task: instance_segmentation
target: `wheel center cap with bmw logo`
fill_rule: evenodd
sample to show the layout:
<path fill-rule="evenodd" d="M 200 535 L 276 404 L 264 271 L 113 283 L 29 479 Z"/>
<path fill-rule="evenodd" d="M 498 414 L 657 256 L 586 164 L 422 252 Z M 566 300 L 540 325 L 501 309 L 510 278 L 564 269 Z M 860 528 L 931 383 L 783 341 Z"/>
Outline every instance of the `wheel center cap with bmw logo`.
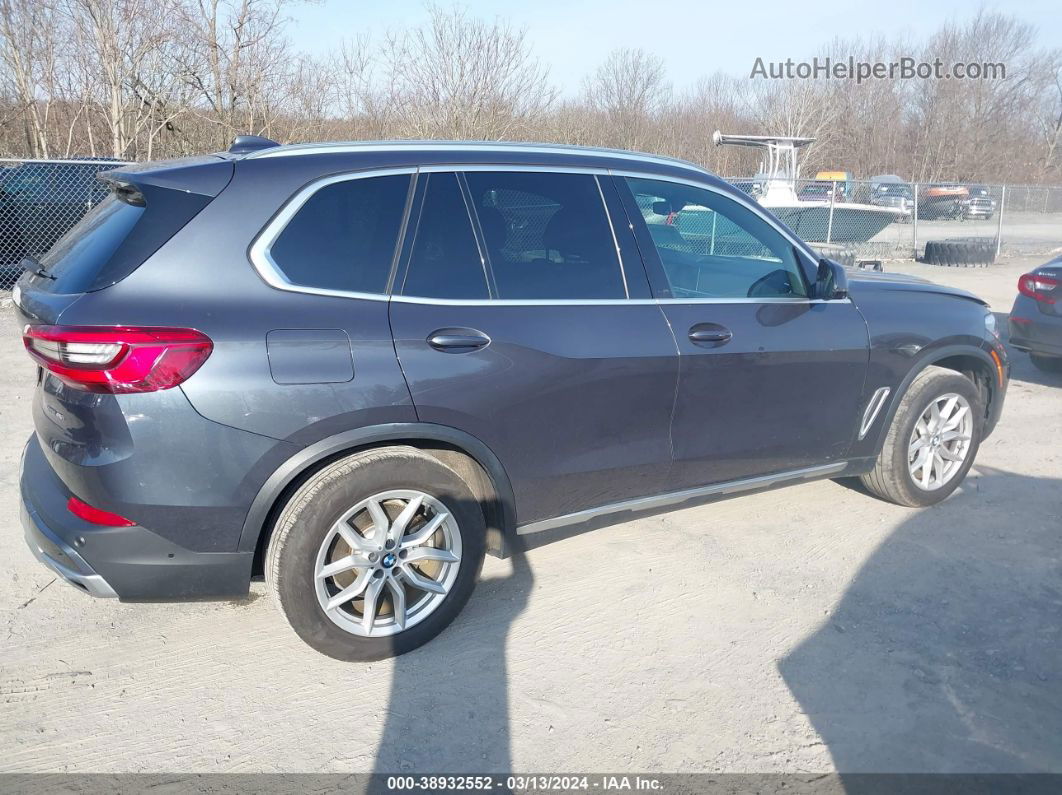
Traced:
<path fill-rule="evenodd" d="M 390 568 L 394 566 L 397 560 L 396 556 L 392 551 L 383 557 L 381 562 L 384 568 Z"/>

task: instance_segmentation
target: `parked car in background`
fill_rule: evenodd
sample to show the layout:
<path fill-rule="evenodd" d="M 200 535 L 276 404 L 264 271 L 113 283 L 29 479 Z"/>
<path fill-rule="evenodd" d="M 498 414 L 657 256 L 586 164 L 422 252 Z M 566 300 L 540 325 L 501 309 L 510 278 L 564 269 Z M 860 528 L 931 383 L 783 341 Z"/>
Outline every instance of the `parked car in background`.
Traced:
<path fill-rule="evenodd" d="M 279 145 L 243 137 L 226 153 L 113 170 L 106 176 L 114 192 L 21 277 L 13 295 L 26 349 L 39 368 L 32 410 L 36 430 L 22 455 L 21 508 L 27 542 L 42 563 L 89 594 L 133 600 L 227 597 L 247 592 L 251 576 L 260 574 L 292 628 L 314 649 L 343 660 L 370 660 L 406 652 L 430 640 L 453 620 L 471 595 L 486 551 L 504 557 L 530 535 L 551 538 L 585 524 L 808 479 L 856 475 L 878 497 L 910 507 L 940 503 L 961 483 L 1002 410 L 1010 369 L 987 305 L 970 293 L 895 274 L 852 273 L 817 254 L 758 202 L 690 163 L 632 152 L 551 145 L 433 142 Z"/>
<path fill-rule="evenodd" d="M 815 181 L 804 185 L 798 192 L 797 198 L 802 201 L 831 201 L 831 194 L 834 202 L 844 202 L 846 199 L 845 189 L 842 183 L 836 183 L 819 181 Z"/>
<path fill-rule="evenodd" d="M 918 197 L 918 219 L 947 219 L 958 220 L 964 216 L 967 201 L 970 197 L 968 188 L 964 185 L 953 183 L 942 183 L 925 186 Z"/>
<path fill-rule="evenodd" d="M 816 173 L 815 181 L 832 183 L 840 188 L 841 196 L 840 201 L 852 201 L 855 184 L 852 172 L 833 170 L 822 170 Z"/>
<path fill-rule="evenodd" d="M 967 189 L 967 197 L 961 201 L 961 217 L 965 220 L 988 220 L 994 216 L 996 208 L 996 202 L 988 188 L 982 185 L 970 185 Z"/>
<path fill-rule="evenodd" d="M 901 210 L 904 214 L 897 220 L 904 221 L 910 220 L 914 204 L 914 196 L 910 186 L 903 183 L 883 183 L 876 186 L 869 197 L 869 203 L 879 206 L 892 207 Z"/>
<path fill-rule="evenodd" d="M 1014 348 L 1028 353 L 1034 366 L 1046 372 L 1062 373 L 1062 256 L 1058 256 L 1032 272 L 1020 276 L 1018 283 L 1018 293 L 1009 317 L 1010 344 Z"/>
<path fill-rule="evenodd" d="M 97 179 L 97 174 L 120 161 L 99 160 L 90 162 L 66 161 L 30 161 L 22 163 L 5 174 L 0 182 L 0 288 L 10 287 L 12 278 L 20 272 L 19 264 L 24 257 L 39 257 L 80 220 L 85 213 L 108 195 L 108 188 Z"/>

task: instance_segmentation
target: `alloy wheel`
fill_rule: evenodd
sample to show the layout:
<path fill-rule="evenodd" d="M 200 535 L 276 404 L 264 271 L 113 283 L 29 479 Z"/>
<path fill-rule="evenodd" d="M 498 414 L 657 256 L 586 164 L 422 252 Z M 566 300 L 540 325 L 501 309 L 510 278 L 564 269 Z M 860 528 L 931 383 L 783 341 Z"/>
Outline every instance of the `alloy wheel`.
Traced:
<path fill-rule="evenodd" d="M 442 604 L 456 580 L 461 560 L 461 535 L 455 519 L 438 499 L 417 490 L 391 490 L 373 495 L 359 502 L 347 511 L 332 525 L 321 544 L 315 563 L 314 584 L 319 604 L 330 620 L 345 631 L 364 637 L 382 637 L 396 634 L 424 620 Z"/>
<path fill-rule="evenodd" d="M 908 454 L 908 466 L 911 477 L 918 487 L 926 491 L 934 491 L 943 487 L 961 470 L 971 447 L 973 427 L 973 417 L 969 402 L 960 394 L 950 393 L 932 400 L 915 425 L 909 441 Z"/>

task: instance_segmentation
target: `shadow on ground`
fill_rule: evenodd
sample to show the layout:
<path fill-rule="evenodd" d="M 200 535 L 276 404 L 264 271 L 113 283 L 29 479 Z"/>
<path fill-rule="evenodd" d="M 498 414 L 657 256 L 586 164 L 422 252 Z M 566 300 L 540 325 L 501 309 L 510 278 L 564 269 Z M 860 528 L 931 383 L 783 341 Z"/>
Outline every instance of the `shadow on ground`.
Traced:
<path fill-rule="evenodd" d="M 838 772 L 1062 772 L 1062 487 L 1061 479 L 1026 476 L 978 466 L 981 477 L 969 480 L 961 492 L 939 506 L 918 512 L 901 525 L 868 559 L 827 621 L 778 664 L 783 678 L 830 752 Z M 847 782 L 849 791 L 859 791 L 857 778 Z"/>
<path fill-rule="evenodd" d="M 389 703 L 380 706 L 388 712 L 376 759 L 374 773 L 431 774 L 469 772 L 509 773 L 512 769 L 510 741 L 509 679 L 507 663 L 508 634 L 514 621 L 526 606 L 533 584 L 533 576 L 525 554 L 521 551 L 510 557 L 510 576 L 489 578 L 480 582 L 467 607 L 451 627 L 426 646 L 395 659 Z"/>

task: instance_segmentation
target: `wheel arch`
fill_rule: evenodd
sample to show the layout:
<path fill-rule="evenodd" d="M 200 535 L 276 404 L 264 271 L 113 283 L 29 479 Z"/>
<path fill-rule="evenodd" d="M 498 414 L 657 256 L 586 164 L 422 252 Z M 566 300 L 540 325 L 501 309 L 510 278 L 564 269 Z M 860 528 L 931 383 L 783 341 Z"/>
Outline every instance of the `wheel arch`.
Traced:
<path fill-rule="evenodd" d="M 934 350 L 919 360 L 907 373 L 894 392 L 883 417 L 877 424 L 874 455 L 880 454 L 889 428 L 899 407 L 902 398 L 914 380 L 929 367 L 934 366 L 952 370 L 969 378 L 976 386 L 983 399 L 986 422 L 993 414 L 992 408 L 1000 387 L 996 376 L 997 366 L 989 354 L 983 349 L 970 345 L 950 345 Z"/>
<path fill-rule="evenodd" d="M 277 515 L 292 492 L 312 474 L 338 458 L 363 450 L 394 445 L 410 446 L 433 454 L 460 474 L 483 505 L 487 530 L 487 551 L 498 557 L 506 557 L 516 528 L 515 499 L 510 481 L 500 461 L 489 447 L 471 435 L 452 427 L 427 423 L 390 423 L 365 427 L 330 436 L 298 451 L 273 472 L 260 489 L 250 507 L 241 532 L 238 551 L 255 553 L 254 572 L 260 572 L 262 559 Z"/>

